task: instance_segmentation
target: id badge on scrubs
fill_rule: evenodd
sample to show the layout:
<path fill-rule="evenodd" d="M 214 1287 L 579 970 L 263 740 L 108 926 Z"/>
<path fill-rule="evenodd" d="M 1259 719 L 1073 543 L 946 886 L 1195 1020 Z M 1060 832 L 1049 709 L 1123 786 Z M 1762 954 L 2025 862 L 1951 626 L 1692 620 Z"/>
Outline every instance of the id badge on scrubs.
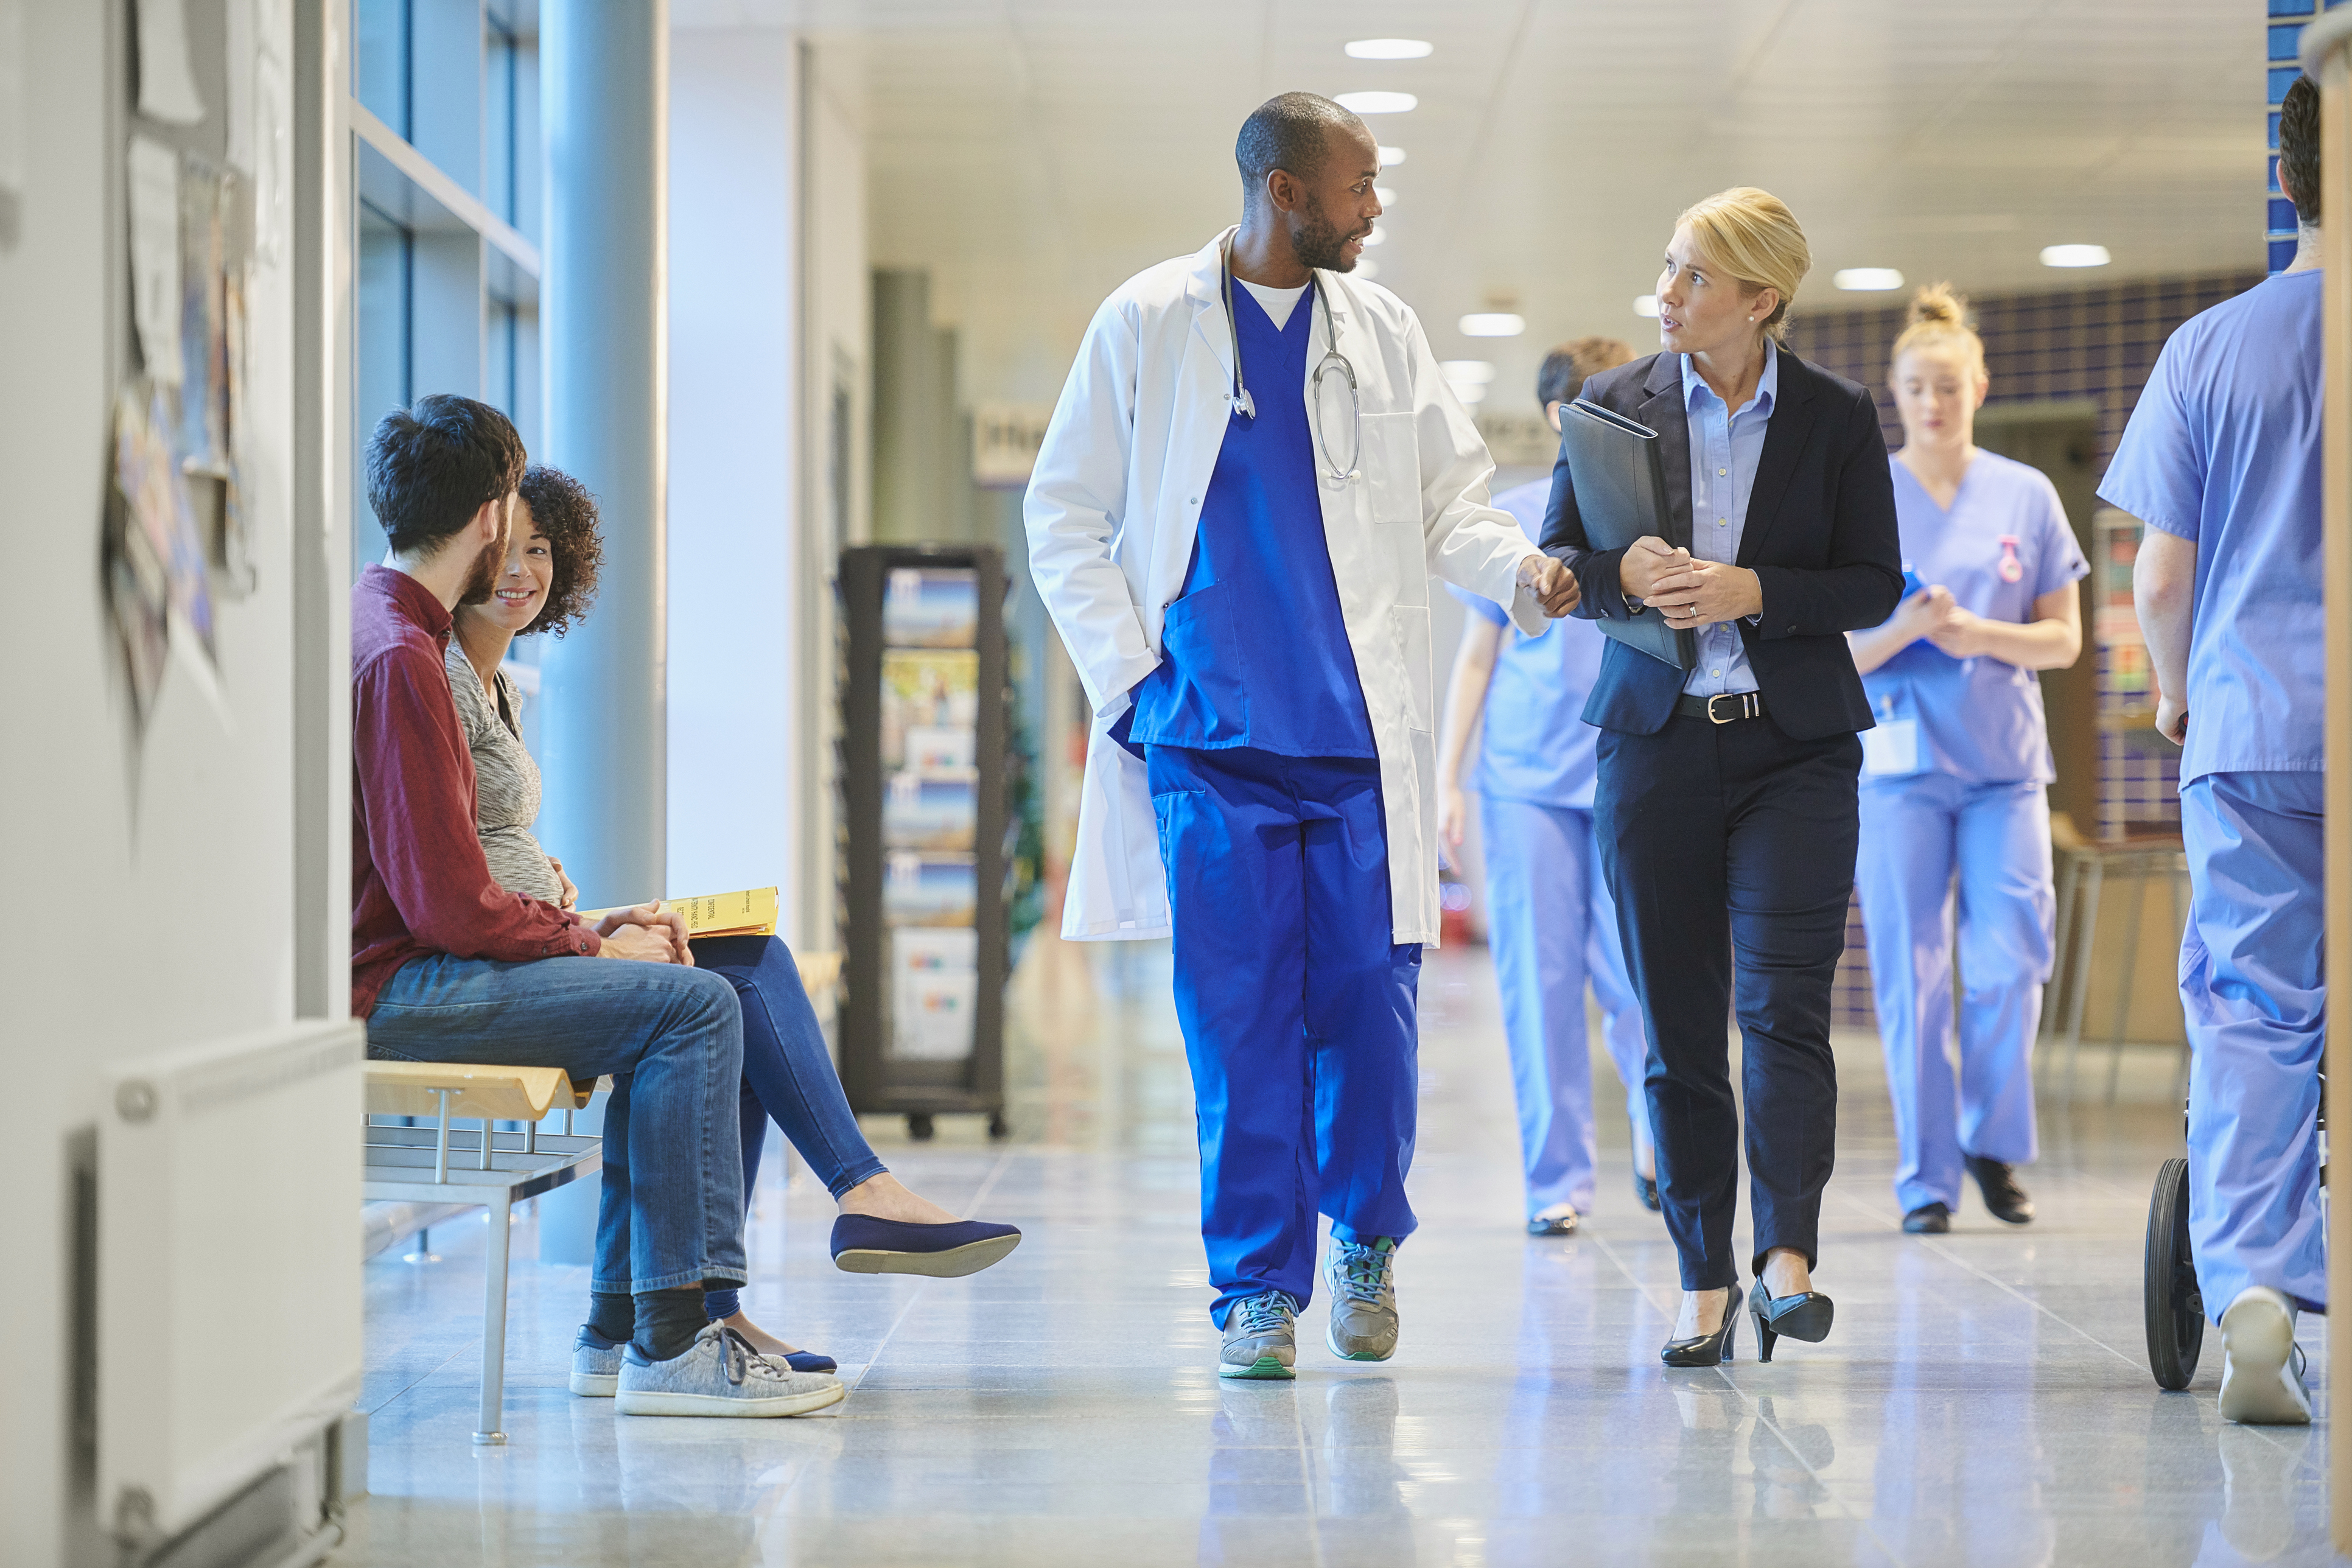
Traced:
<path fill-rule="evenodd" d="M 1919 723 L 1907 692 L 1882 698 L 1876 706 L 1876 727 L 1860 732 L 1864 753 L 1861 773 L 1864 779 L 1910 776 L 1921 771 Z"/>

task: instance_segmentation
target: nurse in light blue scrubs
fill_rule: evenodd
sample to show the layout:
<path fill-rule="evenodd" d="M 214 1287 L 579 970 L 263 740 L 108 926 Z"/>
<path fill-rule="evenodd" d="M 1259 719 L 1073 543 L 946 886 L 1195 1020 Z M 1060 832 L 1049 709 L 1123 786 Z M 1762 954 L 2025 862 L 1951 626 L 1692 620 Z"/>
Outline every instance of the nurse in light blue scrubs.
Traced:
<path fill-rule="evenodd" d="M 2014 1170 L 2037 1157 L 2031 1053 L 2053 954 L 2052 847 L 2045 788 L 2054 776 L 2036 670 L 2071 666 L 2081 648 L 2078 581 L 2088 569 L 2053 484 L 2040 471 L 1975 447 L 1972 420 L 1989 388 L 1981 342 L 1965 321 L 1965 300 L 1940 284 L 1919 290 L 1893 355 L 1892 382 L 1906 437 L 1892 466 L 1909 594 L 1884 626 L 1849 636 L 1878 725 L 1865 733 L 1857 877 L 1898 1143 L 1895 1189 L 1908 1233 L 1948 1232 L 1967 1174 L 1975 1175 L 1990 1212 L 2011 1225 L 2030 1222 L 2034 1209 Z M 1955 931 L 1962 982 L 1957 1084 L 1951 1062 Z"/>
<path fill-rule="evenodd" d="M 2316 1115 L 2326 1021 L 2324 822 L 2326 630 L 2322 574 L 2323 291 L 2318 243 L 2320 149 L 2318 95 L 2300 79 L 2281 105 L 2278 177 L 2304 226 L 2293 267 L 2184 323 L 2165 344 L 2100 488 L 2100 496 L 2147 525 L 2135 565 L 2135 595 L 2158 692 L 2156 727 L 2182 746 L 2181 823 L 2193 893 L 2179 971 L 2191 1062 L 2189 1121 L 2189 1227 L 2200 1294 L 2225 1341 L 2220 1413 L 2232 1422 L 2300 1424 L 2311 1418 L 2294 1328 L 2297 1310 L 2325 1310 L 2328 1291 Z"/>
<path fill-rule="evenodd" d="M 1561 618 L 1535 638 L 1517 633 L 1493 602 L 1454 590 L 1470 613 L 1454 664 L 1442 732 L 1439 784 L 1441 831 L 1450 852 L 1460 851 L 1467 810 L 1461 781 L 1469 736 L 1484 712 L 1483 738 L 1473 786 L 1479 794 L 1489 929 L 1519 1115 L 1530 1234 L 1569 1235 L 1593 1207 L 1597 1157 L 1585 997 L 1588 980 L 1604 1017 L 1604 1041 L 1622 1086 L 1633 1137 L 1633 1189 L 1646 1208 L 1658 1209 L 1655 1163 L 1643 1088 L 1647 1043 L 1641 1009 L 1626 973 L 1614 909 L 1591 841 L 1597 730 L 1582 721 L 1581 710 L 1599 670 L 1605 640 L 1591 622 Z M 1632 348 L 1614 339 L 1585 338 L 1552 350 L 1538 374 L 1538 395 L 1555 430 L 1561 404 L 1577 396 L 1587 376 L 1631 361 Z M 1516 518 L 1532 539 L 1538 536 L 1551 483 L 1548 478 L 1496 494 L 1493 503 Z"/>

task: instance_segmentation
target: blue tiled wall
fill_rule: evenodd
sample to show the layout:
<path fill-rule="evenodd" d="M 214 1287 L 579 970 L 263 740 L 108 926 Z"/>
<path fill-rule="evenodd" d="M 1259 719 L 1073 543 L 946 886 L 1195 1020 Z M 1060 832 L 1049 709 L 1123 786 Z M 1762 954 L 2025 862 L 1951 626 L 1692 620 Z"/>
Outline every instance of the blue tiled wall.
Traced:
<path fill-rule="evenodd" d="M 2317 15 L 2348 0 L 2267 0 L 2267 112 L 2269 156 L 2266 161 L 2268 268 L 2274 274 L 2291 264 L 2296 248 L 2296 224 L 2293 205 L 2281 195 L 2276 172 L 2279 127 L 2279 108 L 2287 90 L 2302 72 L 2297 63 L 2300 37 L 2304 26 Z"/>

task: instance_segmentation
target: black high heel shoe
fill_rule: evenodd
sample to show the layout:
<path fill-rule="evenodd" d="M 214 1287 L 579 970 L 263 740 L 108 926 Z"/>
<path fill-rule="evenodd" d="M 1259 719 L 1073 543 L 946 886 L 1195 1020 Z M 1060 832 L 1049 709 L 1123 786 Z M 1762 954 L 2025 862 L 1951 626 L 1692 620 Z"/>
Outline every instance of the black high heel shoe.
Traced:
<path fill-rule="evenodd" d="M 1663 1363 L 1671 1367 L 1711 1367 L 1733 1360 L 1736 1330 L 1739 1315 L 1738 1286 L 1729 1287 L 1723 1320 L 1713 1334 L 1668 1341 L 1660 1352 Z"/>
<path fill-rule="evenodd" d="M 1759 1363 L 1769 1363 L 1776 1339 L 1784 1336 L 1808 1342 L 1819 1342 L 1826 1339 L 1833 1323 L 1834 1307 L 1832 1298 L 1815 1290 L 1777 1299 L 1771 1296 L 1760 1278 L 1754 1281 L 1748 1299 L 1748 1310 L 1756 1319 Z"/>

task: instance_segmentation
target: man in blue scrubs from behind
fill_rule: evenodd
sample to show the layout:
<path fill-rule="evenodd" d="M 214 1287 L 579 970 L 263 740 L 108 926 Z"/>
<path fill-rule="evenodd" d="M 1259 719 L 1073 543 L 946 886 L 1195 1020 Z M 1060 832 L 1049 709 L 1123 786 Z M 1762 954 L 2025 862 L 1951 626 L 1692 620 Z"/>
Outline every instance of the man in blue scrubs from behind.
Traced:
<path fill-rule="evenodd" d="M 1097 310 L 1041 447 L 1025 505 L 1034 575 L 1096 710 L 1063 931 L 1076 939 L 1172 938 L 1174 1001 L 1192 1069 L 1199 1126 L 1203 1234 L 1223 1378 L 1294 1376 L 1296 1315 L 1314 1293 L 1318 1212 L 1332 1219 L 1328 1344 L 1344 1359 L 1387 1360 L 1398 1341 L 1392 1258 L 1417 1224 L 1404 1193 L 1416 1120 L 1417 983 L 1422 946 L 1436 938 L 1435 776 L 1428 593 L 1433 574 L 1504 603 L 1530 633 L 1574 606 L 1575 581 L 1486 500 L 1492 462 L 1409 308 L 1377 285 L 1348 278 L 1379 215 L 1377 144 L 1360 120 L 1327 99 L 1288 92 L 1251 114 L 1235 146 L 1246 197 L 1243 221 L 1194 255 L 1146 269 Z"/>
<path fill-rule="evenodd" d="M 2179 973 L 2192 1058 L 2189 1134 L 2191 1236 L 2202 1300 L 2221 1328 L 2227 1353 L 2219 1405 L 2226 1420 L 2261 1424 L 2307 1424 L 2312 1413 L 2294 1333 L 2297 1310 L 2326 1310 L 2326 1260 L 2315 1124 L 2325 1026 L 2323 731 L 2325 619 L 2322 592 L 2322 293 L 2319 266 L 2320 116 L 2317 92 L 2306 79 L 2294 83 L 2282 106 L 2278 179 L 2298 211 L 2302 242 L 2291 268 L 2183 324 L 2166 344 L 2100 489 L 2100 497 L 2147 524 L 2135 571 L 2136 599 L 2159 693 L 2156 727 L 2181 746 L 2182 823 L 2193 894 Z"/>

